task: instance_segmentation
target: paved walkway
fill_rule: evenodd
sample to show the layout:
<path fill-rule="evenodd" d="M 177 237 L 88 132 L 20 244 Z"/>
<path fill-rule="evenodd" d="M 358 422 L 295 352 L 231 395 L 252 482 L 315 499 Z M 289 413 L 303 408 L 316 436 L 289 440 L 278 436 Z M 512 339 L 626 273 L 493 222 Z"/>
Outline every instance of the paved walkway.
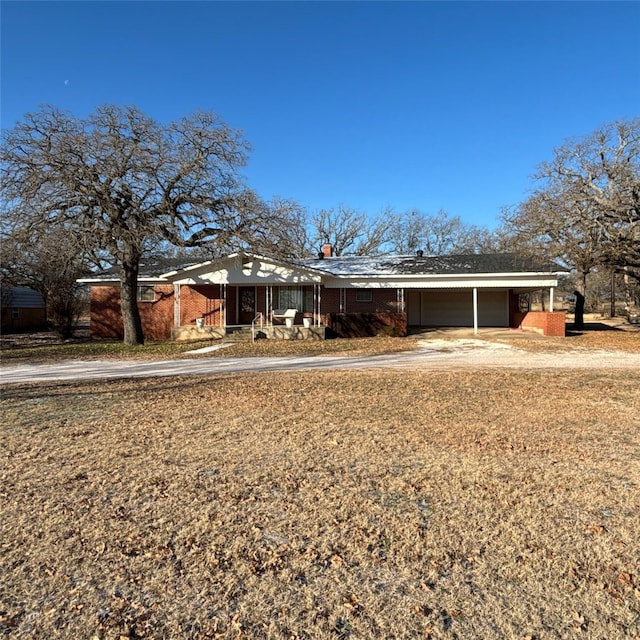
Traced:
<path fill-rule="evenodd" d="M 0 384 L 10 384 L 78 380 L 169 376 L 212 375 L 252 372 L 389 368 L 406 368 L 414 370 L 456 370 L 488 368 L 555 369 L 629 369 L 640 371 L 640 354 L 609 351 L 572 351 L 549 353 L 531 353 L 511 346 L 470 339 L 449 341 L 423 341 L 415 351 L 389 355 L 369 356 L 215 358 L 179 359 L 151 361 L 132 360 L 86 361 L 66 361 L 52 364 L 8 366 L 0 367 Z"/>

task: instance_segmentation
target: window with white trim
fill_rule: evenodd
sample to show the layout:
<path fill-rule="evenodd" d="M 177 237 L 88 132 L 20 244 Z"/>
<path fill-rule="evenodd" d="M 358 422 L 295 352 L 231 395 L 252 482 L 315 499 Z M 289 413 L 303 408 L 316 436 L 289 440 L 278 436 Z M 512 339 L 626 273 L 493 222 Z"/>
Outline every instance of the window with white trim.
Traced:
<path fill-rule="evenodd" d="M 373 302 L 373 296 L 372 291 L 368 290 L 356 290 L 356 302 Z"/>
<path fill-rule="evenodd" d="M 155 287 L 152 285 L 139 285 L 137 289 L 137 300 L 141 302 L 151 302 L 155 301 Z"/>
<path fill-rule="evenodd" d="M 277 288 L 277 304 L 274 306 L 279 309 L 296 309 L 301 312 L 313 312 L 313 288 L 308 286 L 283 286 Z"/>

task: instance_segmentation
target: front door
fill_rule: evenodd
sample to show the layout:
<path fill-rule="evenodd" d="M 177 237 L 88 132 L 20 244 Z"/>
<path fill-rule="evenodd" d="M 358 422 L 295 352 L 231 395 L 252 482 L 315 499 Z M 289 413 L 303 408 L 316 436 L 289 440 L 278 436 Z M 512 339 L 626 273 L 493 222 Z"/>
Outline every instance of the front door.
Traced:
<path fill-rule="evenodd" d="M 239 300 L 238 323 L 244 325 L 251 324 L 256 314 L 256 298 L 255 287 L 239 287 L 238 294 L 239 292 Z"/>

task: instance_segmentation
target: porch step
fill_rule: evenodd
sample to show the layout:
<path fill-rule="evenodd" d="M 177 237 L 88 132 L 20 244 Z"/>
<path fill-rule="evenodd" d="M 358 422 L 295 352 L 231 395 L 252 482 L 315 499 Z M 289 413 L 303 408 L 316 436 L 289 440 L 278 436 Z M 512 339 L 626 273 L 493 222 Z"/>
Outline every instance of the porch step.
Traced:
<path fill-rule="evenodd" d="M 226 327 L 225 337 L 222 339 L 226 342 L 251 342 L 253 337 L 251 327 Z M 256 328 L 256 335 L 258 331 Z"/>
<path fill-rule="evenodd" d="M 256 339 L 296 340 L 324 340 L 326 328 L 324 326 L 307 328 L 297 325 L 290 327 L 280 325 L 272 326 L 255 327 L 255 335 Z M 251 327 L 241 326 L 232 327 L 226 327 L 226 332 L 223 338 L 224 342 L 246 342 L 252 340 L 252 334 Z"/>

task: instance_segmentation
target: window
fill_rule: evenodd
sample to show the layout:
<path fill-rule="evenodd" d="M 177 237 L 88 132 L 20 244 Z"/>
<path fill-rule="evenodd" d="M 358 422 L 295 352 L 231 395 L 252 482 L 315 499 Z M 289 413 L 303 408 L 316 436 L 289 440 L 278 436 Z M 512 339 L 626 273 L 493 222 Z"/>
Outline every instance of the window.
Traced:
<path fill-rule="evenodd" d="M 12 318 L 14 319 L 18 319 L 20 316 L 20 312 L 19 308 L 12 308 Z"/>
<path fill-rule="evenodd" d="M 364 290 L 356 290 L 356 302 L 372 302 L 373 298 L 372 291 Z"/>
<path fill-rule="evenodd" d="M 313 287 L 291 286 L 278 287 L 278 294 L 276 307 L 280 309 L 296 309 L 301 312 L 313 312 Z"/>
<path fill-rule="evenodd" d="M 137 300 L 143 302 L 151 302 L 155 301 L 155 287 L 151 285 L 144 285 L 138 286 L 137 293 Z"/>

